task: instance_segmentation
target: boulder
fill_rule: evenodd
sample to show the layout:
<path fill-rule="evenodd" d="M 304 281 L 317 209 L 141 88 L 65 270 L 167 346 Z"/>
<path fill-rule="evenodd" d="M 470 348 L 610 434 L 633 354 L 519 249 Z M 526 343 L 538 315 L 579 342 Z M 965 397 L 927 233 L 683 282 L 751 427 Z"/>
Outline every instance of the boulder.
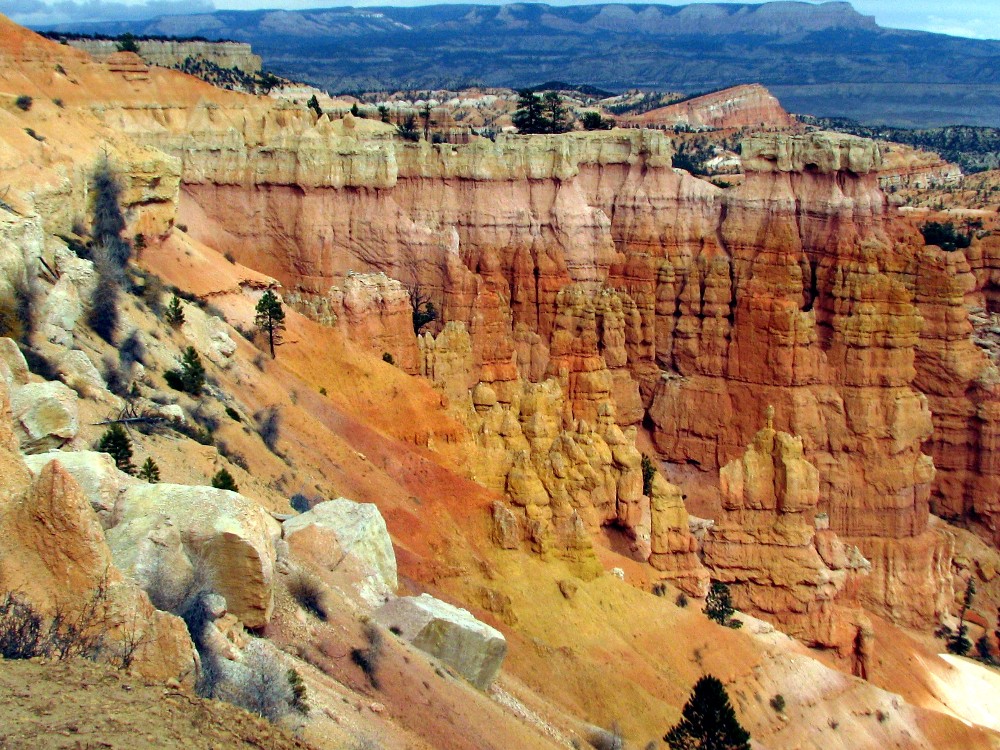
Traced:
<path fill-rule="evenodd" d="M 29 383 L 15 390 L 11 402 L 13 415 L 17 425 L 22 451 L 29 453 L 36 453 L 61 447 L 78 434 L 78 417 L 77 394 L 63 383 L 56 381 Z"/>
<path fill-rule="evenodd" d="M 364 601 L 374 606 L 382 603 L 397 588 L 397 568 L 391 541 L 383 518 L 374 504 L 356 503 L 344 497 L 316 504 L 307 512 L 289 519 L 283 523 L 284 536 L 294 557 L 310 562 L 312 568 L 345 575 L 354 586 Z"/>
<path fill-rule="evenodd" d="M 112 512 L 122 492 L 128 487 L 139 483 L 139 480 L 118 470 L 114 460 L 109 454 L 92 451 L 68 452 L 54 451 L 25 457 L 25 462 L 32 474 L 36 476 L 52 461 L 58 460 L 62 467 L 74 477 L 104 528 L 110 528 Z"/>
<path fill-rule="evenodd" d="M 97 396 L 105 394 L 107 386 L 104 379 L 86 353 L 80 350 L 70 350 L 59 359 L 57 367 L 60 379 L 67 385 L 82 396 Z"/>
<path fill-rule="evenodd" d="M 217 593 L 225 597 L 230 611 L 249 628 L 261 627 L 269 621 L 273 604 L 273 581 L 276 561 L 275 542 L 281 533 L 278 523 L 260 506 L 235 492 L 210 487 L 138 483 L 127 488 L 116 506 L 108 536 L 116 564 L 157 596 L 163 588 L 169 594 L 184 590 L 195 575 L 204 576 Z"/>
<path fill-rule="evenodd" d="M 79 291 L 71 276 L 64 274 L 47 294 L 41 310 L 42 330 L 45 336 L 50 342 L 66 346 L 72 345 L 74 331 L 83 313 L 83 307 Z"/>
<path fill-rule="evenodd" d="M 502 633 L 477 619 L 470 613 L 426 594 L 416 597 L 402 597 L 391 601 L 376 612 L 376 620 L 410 642 L 415 646 L 452 667 L 480 690 L 487 689 L 499 671 L 506 652 L 506 642 Z"/>
<path fill-rule="evenodd" d="M 9 338 L 0 338 L 0 376 L 10 388 L 27 384 L 29 379 L 29 369 L 25 359 L 16 342 Z"/>
<path fill-rule="evenodd" d="M 77 621 L 103 637 L 102 656 L 113 661 L 137 643 L 131 668 L 146 678 L 162 682 L 172 678 L 192 682 L 197 658 L 183 620 L 153 608 L 147 596 L 115 567 L 98 519 L 73 476 L 57 461 L 50 461 L 28 487 L 14 472 L 0 471 L 0 591 L 14 591 L 44 617 L 50 617 L 57 609 L 72 621 Z M 7 469 L 6 460 L 18 458 L 4 445 L 0 445 L 0 468 Z"/>

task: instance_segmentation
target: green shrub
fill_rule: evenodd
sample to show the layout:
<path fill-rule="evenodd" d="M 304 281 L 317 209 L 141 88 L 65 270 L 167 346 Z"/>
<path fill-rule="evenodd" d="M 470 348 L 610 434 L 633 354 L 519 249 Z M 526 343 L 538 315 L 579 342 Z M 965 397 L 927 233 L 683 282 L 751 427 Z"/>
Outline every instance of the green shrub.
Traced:
<path fill-rule="evenodd" d="M 290 705 L 293 710 L 304 716 L 308 715 L 310 711 L 308 700 L 307 688 L 298 671 L 291 667 L 287 673 L 287 677 L 292 696 L 291 695 Z"/>
<path fill-rule="evenodd" d="M 183 351 L 180 374 L 182 385 L 182 390 L 194 396 L 200 396 L 205 383 L 205 370 L 198 353 L 193 346 L 189 346 Z"/>
<path fill-rule="evenodd" d="M 174 328 L 178 328 L 184 324 L 185 320 L 185 315 L 180 300 L 175 293 L 172 297 L 166 308 L 164 315 L 165 321 Z"/>
<path fill-rule="evenodd" d="M 965 234 L 958 232 L 952 222 L 929 222 L 919 227 L 927 245 L 938 245 L 942 250 L 953 251 L 969 247 L 971 243 L 971 233 Z"/>
<path fill-rule="evenodd" d="M 731 596 L 727 585 L 720 582 L 712 582 L 706 601 L 704 612 L 710 619 L 722 625 L 735 629 L 742 627 L 742 622 L 732 617 L 735 611 L 731 602 Z"/>
<path fill-rule="evenodd" d="M 643 494 L 648 497 L 651 497 L 652 493 L 653 481 L 657 472 L 655 466 L 649 456 L 642 454 L 641 468 L 643 481 Z"/>
<path fill-rule="evenodd" d="M 147 458 L 140 468 L 138 473 L 138 477 L 150 483 L 156 483 L 160 481 L 160 472 L 158 466 L 152 457 L 147 457 Z"/>
<path fill-rule="evenodd" d="M 133 452 L 130 439 L 122 424 L 112 424 L 102 436 L 96 447 L 96 451 L 110 454 L 114 460 L 118 469 L 128 474 L 135 474 L 135 468 L 131 461 Z"/>
<path fill-rule="evenodd" d="M 230 472 L 226 469 L 222 468 L 212 477 L 211 484 L 214 488 L 238 492 L 239 488 Z"/>

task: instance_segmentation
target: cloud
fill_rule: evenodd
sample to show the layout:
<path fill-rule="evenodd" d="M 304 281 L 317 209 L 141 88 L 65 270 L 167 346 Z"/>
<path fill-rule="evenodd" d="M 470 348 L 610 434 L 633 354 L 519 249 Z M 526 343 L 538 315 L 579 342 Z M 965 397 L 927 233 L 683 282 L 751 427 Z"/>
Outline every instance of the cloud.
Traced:
<path fill-rule="evenodd" d="M 19 24 L 39 28 L 61 24 L 97 21 L 120 21 L 141 20 L 163 15 L 175 15 L 208 13 L 216 10 L 212 0 L 148 0 L 143 3 L 134 4 L 101 0 L 90 0 L 86 2 L 73 2 L 69 0 L 53 3 L 46 3 L 39 0 L 0 0 L 0 12 Z"/>
<path fill-rule="evenodd" d="M 947 35 L 970 38 L 986 39 L 996 37 L 995 21 L 991 23 L 983 19 L 975 18 L 959 20 L 953 18 L 948 19 L 933 15 L 927 17 L 926 22 L 923 26 L 924 30 Z M 992 36 L 986 32 L 992 32 Z"/>

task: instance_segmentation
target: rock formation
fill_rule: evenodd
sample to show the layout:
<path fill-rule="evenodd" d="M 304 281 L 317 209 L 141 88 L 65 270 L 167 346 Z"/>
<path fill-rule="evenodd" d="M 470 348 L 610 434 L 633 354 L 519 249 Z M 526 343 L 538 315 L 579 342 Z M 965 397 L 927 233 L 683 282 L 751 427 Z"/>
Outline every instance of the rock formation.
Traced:
<path fill-rule="evenodd" d="M 376 613 L 376 619 L 386 627 L 392 629 L 417 647 L 444 662 L 481 690 L 486 690 L 498 674 L 507 650 L 506 640 L 500 632 L 472 616 L 469 612 L 434 598 L 426 593 L 416 597 L 395 598 Z"/>
<path fill-rule="evenodd" d="M 85 637 L 100 637 L 109 658 L 120 658 L 132 649 L 133 669 L 152 679 L 179 678 L 187 682 L 194 680 L 195 654 L 185 626 L 179 618 L 154 609 L 144 592 L 115 567 L 98 518 L 72 475 L 56 459 L 48 463 L 33 480 L 19 454 L 13 427 L 7 386 L 0 378 L 0 592 L 15 592 L 45 619 L 60 611 L 65 620 L 82 626 Z"/>
<path fill-rule="evenodd" d="M 370 605 L 381 604 L 387 596 L 394 594 L 398 584 L 396 560 L 385 522 L 374 504 L 359 504 L 344 498 L 319 503 L 306 512 L 283 522 L 283 536 L 294 558 L 308 561 L 312 569 L 336 573 L 357 589 L 362 600 Z"/>
<path fill-rule="evenodd" d="M 251 74 L 260 72 L 262 65 L 260 56 L 253 54 L 250 44 L 235 42 L 180 41 L 149 39 L 138 39 L 139 57 L 148 64 L 169 68 L 176 68 L 181 66 L 187 58 L 206 60 L 222 68 L 235 68 Z M 72 39 L 67 42 L 72 47 L 83 51 L 105 63 L 118 52 L 118 41 L 113 39 Z"/>
<path fill-rule="evenodd" d="M 794 118 L 785 111 L 777 99 L 765 88 L 758 84 L 732 87 L 655 109 L 638 115 L 621 118 L 624 123 L 639 126 L 672 128 L 679 125 L 699 129 L 757 128 L 787 128 L 795 123 Z"/>
<path fill-rule="evenodd" d="M 810 642 L 851 652 L 869 653 L 864 641 L 871 638 L 871 625 L 856 606 L 852 612 L 843 605 L 857 594 L 860 576 L 867 575 L 871 567 L 856 548 L 845 545 L 829 527 L 826 516 L 817 514 L 820 498 L 819 470 L 803 458 L 803 440 L 773 428 L 773 410 L 769 410 L 766 426 L 755 434 L 744 455 L 720 468 L 722 512 L 703 545 L 703 561 L 715 579 L 730 584 L 735 607 L 777 622 L 783 631 Z"/>

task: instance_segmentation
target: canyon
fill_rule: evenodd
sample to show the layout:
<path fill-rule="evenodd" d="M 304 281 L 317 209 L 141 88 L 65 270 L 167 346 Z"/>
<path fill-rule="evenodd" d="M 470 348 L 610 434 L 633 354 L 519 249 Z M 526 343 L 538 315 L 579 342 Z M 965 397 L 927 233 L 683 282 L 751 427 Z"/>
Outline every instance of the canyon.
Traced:
<path fill-rule="evenodd" d="M 190 322 L 172 333 L 136 303 L 127 315 L 148 333 L 149 374 L 176 356 L 177 339 L 197 344 L 217 381 L 211 388 L 237 416 L 219 428 L 226 450 L 164 437 L 146 441 L 182 485 L 227 465 L 243 488 L 241 544 L 223 581 L 232 610 L 218 627 L 233 651 L 245 647 L 238 620 L 324 671 L 308 680 L 335 708 L 346 668 L 335 664 L 366 605 L 352 599 L 327 630 L 292 609 L 279 579 L 306 559 L 286 535 L 310 513 L 287 520 L 293 491 L 376 504 L 384 519 L 402 594 L 431 593 L 469 608 L 508 640 L 498 699 L 467 695 L 393 639 L 386 687 L 363 715 L 393 739 L 390 745 L 474 747 L 487 726 L 511 747 L 566 746 L 577 715 L 604 727 L 619 719 L 632 737 L 658 736 L 675 719 L 692 678 L 708 670 L 723 675 L 754 732 L 769 747 L 870 747 L 911 738 L 914 747 L 991 747 L 997 727 L 963 703 L 959 673 L 926 645 L 972 576 L 983 586 L 976 635 L 994 630 L 995 547 L 1000 541 L 995 442 L 998 371 L 977 339 L 970 310 L 995 310 L 999 243 L 985 235 L 957 253 L 924 244 L 915 221 L 885 197 L 883 155 L 875 142 L 831 132 L 748 134 L 740 149 L 744 180 L 725 190 L 673 166 L 674 143 L 666 132 L 636 129 L 479 139 L 463 145 L 403 142 L 387 124 L 229 92 L 127 57 L 101 63 L 0 21 L 3 152 L 0 157 L 4 294 L 32 272 L 49 286 L 41 330 L 48 352 L 98 358 L 105 350 L 65 310 L 86 295 L 86 264 L 67 249 L 89 207 L 90 171 L 102 153 L 121 174 L 128 233 L 149 238 L 138 265 L 215 308 L 184 303 Z M 142 614 L 177 640 L 148 673 L 177 672 L 187 653 L 177 619 L 146 606 L 128 550 L 167 532 L 141 526 L 154 511 L 183 526 L 186 507 L 229 508 L 212 489 L 122 487 L 111 519 L 91 517 L 72 480 L 56 465 L 29 482 L 11 427 L 0 448 L 20 496 L 32 493 L 41 512 L 70 514 L 102 561 L 112 553 Z M 242 337 L 263 289 L 278 289 L 289 310 L 285 342 L 271 362 Z M 677 602 L 704 598 L 711 580 L 728 583 L 745 632 L 722 629 Z M 26 419 L 27 369 L 10 353 L 19 375 L 0 391 L 0 428 Z M 284 417 L 280 451 L 267 450 L 240 421 L 278 404 Z M 80 431 L 93 434 L 111 396 L 80 396 Z M 20 451 L 35 452 L 34 438 L 80 453 L 85 441 L 51 431 L 21 438 Z M 324 582 L 349 588 L 323 560 L 323 540 L 304 545 Z M 8 510 L 0 520 L 36 547 L 30 518 Z M 415 333 L 412 302 L 430 299 L 440 316 Z M 783 690 L 797 719 L 787 724 L 766 703 Z M 920 658 L 932 687 L 899 666 Z M 426 716 L 406 707 L 427 690 Z M 342 694 L 372 704 L 364 686 Z M 28 111 L 15 104 L 18 92 L 35 97 Z M 323 717 L 323 731 L 345 732 Z"/>

